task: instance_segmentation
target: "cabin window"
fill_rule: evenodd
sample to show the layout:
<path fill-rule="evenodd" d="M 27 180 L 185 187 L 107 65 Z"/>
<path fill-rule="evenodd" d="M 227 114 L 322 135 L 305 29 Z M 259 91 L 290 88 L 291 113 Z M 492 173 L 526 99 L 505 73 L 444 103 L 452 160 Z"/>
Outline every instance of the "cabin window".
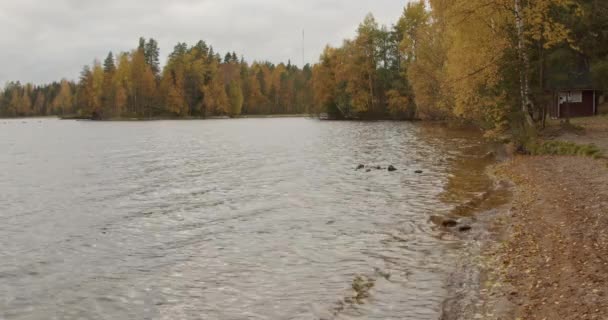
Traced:
<path fill-rule="evenodd" d="M 572 91 L 568 92 L 563 92 L 559 94 L 559 100 L 560 104 L 562 104 L 566 102 L 575 103 L 582 103 L 583 101 L 583 95 L 582 91 Z"/>

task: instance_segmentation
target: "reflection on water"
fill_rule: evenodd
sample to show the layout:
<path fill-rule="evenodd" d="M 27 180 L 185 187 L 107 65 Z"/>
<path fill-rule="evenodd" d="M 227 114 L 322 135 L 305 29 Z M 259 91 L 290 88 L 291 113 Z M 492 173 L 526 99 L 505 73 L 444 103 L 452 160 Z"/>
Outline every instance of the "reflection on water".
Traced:
<path fill-rule="evenodd" d="M 452 154 L 449 158 L 449 172 L 444 190 L 440 196 L 441 200 L 454 206 L 448 214 L 454 217 L 463 216 L 470 216 L 501 205 L 509 201 L 510 197 L 510 191 L 506 186 L 494 185 L 494 181 L 486 174 L 485 168 L 495 162 L 500 148 L 500 144 L 480 143 L 472 143 L 473 140 L 479 142 L 480 132 L 470 129 L 447 128 L 439 125 L 426 125 L 421 127 L 420 136 L 430 135 L 435 137 L 439 135 L 450 136 L 452 142 L 461 145 L 457 153 L 448 147 L 444 152 Z"/>
<path fill-rule="evenodd" d="M 437 319 L 446 294 L 445 281 L 461 242 L 442 239 L 429 220 L 430 215 L 449 212 L 452 208 L 473 198 L 489 186 L 480 169 L 479 156 L 487 151 L 476 134 L 411 123 L 383 122 L 323 122 L 301 119 L 268 119 L 102 123 L 31 119 L 0 122 L 0 246 L 0 319 Z M 392 174 L 385 170 L 353 170 L 360 164 L 395 166 L 400 169 Z"/>

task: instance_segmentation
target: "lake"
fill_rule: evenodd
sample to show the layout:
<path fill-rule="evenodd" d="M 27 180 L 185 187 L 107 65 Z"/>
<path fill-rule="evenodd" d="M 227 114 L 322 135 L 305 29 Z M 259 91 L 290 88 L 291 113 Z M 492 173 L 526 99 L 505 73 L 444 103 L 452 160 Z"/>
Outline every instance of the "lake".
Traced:
<path fill-rule="evenodd" d="M 116 122 L 66 121 L 51 119 L 0 120 L 0 319 L 438 319 L 447 294 L 446 279 L 465 242 L 456 236 L 450 236 L 428 220 L 432 215 L 445 213 L 488 186 L 477 157 L 487 149 L 477 134 L 417 123 L 393 122 L 338 122 L 289 118 L 192 121 Z M 352 299 L 358 282 L 368 289 L 358 299 Z M 355 170 L 359 164 L 383 166 L 383 170 Z M 386 166 L 394 165 L 399 171 L 387 172 Z"/>

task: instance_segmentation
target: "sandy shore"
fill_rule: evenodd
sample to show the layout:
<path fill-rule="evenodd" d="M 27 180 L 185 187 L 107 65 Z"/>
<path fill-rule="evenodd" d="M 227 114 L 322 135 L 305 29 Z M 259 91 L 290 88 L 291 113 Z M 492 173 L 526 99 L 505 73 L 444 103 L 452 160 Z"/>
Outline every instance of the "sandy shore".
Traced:
<path fill-rule="evenodd" d="M 520 156 L 496 167 L 497 177 L 515 182 L 513 202 L 505 217 L 505 221 L 495 222 L 501 226 L 503 237 L 485 251 L 483 259 L 485 263 L 485 279 L 481 295 L 485 305 L 477 316 L 481 319 L 608 319 L 608 168 L 606 160 L 595 160 L 590 158 L 549 156 L 538 157 Z"/>
<path fill-rule="evenodd" d="M 489 169 L 497 185 L 510 185 L 510 200 L 507 206 L 495 206 L 493 210 L 479 210 L 476 214 L 482 222 L 479 233 L 474 238 L 470 259 L 457 269 L 452 287 L 460 289 L 456 302 L 445 304 L 443 320 L 486 319 L 547 319 L 608 319 L 608 158 L 598 159 L 569 156 L 515 156 Z M 585 144 L 594 143 L 608 156 L 608 117 L 603 117 L 576 119 L 573 123 L 585 129 L 574 133 L 553 127 L 545 138 Z"/>

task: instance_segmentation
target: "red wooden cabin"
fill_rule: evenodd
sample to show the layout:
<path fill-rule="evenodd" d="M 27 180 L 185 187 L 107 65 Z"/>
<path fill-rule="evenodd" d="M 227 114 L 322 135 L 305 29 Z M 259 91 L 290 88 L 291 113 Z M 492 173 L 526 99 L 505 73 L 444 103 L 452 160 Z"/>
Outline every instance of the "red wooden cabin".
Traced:
<path fill-rule="evenodd" d="M 601 93 L 597 90 L 586 88 L 579 88 L 573 87 L 571 88 L 565 88 L 555 89 L 553 92 L 553 98 L 549 108 L 549 115 L 553 118 L 580 117 L 585 117 L 597 115 L 598 111 L 599 100 Z"/>

